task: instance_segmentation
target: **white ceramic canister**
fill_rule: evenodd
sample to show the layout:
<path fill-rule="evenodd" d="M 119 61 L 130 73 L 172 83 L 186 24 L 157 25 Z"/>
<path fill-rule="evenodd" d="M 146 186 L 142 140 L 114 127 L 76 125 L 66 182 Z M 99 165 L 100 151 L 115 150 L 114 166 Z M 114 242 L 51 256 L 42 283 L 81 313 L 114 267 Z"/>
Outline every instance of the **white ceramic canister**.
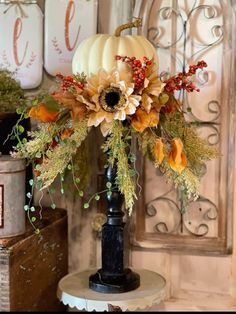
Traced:
<path fill-rule="evenodd" d="M 25 233 L 25 212 L 24 208 L 25 202 L 25 179 L 26 167 L 24 159 L 18 159 L 14 158 L 9 155 L 1 155 L 0 158 L 0 238 L 9 237 L 19 235 Z"/>
<path fill-rule="evenodd" d="M 15 78 L 20 81 L 21 87 L 24 89 L 32 89 L 36 88 L 41 84 L 43 76 L 43 14 L 36 0 L 24 0 L 18 1 L 0 0 L 0 65 L 15 74 Z M 54 0 L 53 2 L 58 2 Z"/>
<path fill-rule="evenodd" d="M 91 1 L 83 0 L 59 0 L 55 1 L 49 0 L 45 0 L 45 4 L 44 35 L 44 66 L 47 73 L 53 76 L 60 72 L 64 75 L 68 75 L 72 74 L 72 58 L 79 44 L 86 38 L 96 33 L 97 27 L 97 17 L 98 5 L 97 0 L 89 0 Z"/>

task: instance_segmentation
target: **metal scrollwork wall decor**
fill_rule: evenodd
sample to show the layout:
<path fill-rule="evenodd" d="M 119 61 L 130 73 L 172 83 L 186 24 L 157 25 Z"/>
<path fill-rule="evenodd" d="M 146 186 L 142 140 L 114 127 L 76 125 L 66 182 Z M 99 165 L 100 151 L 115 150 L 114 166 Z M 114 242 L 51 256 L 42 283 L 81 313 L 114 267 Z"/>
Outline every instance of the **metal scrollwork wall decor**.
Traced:
<path fill-rule="evenodd" d="M 203 59 L 207 62 L 208 66 L 206 70 L 199 72 L 197 83 L 200 89 L 200 95 L 180 93 L 179 97 L 189 117 L 191 123 L 196 124 L 199 132 L 212 144 L 217 144 L 222 154 L 220 158 L 210 164 L 206 164 L 199 170 L 202 176 L 201 196 L 186 208 L 181 197 L 181 190 L 177 191 L 166 182 L 161 174 L 144 158 L 140 156 L 139 163 L 142 190 L 137 203 L 136 215 L 133 220 L 134 226 L 133 243 L 144 248 L 155 248 L 199 254 L 222 255 L 231 253 L 234 173 L 234 159 L 235 91 L 235 33 L 236 1 L 214 0 L 210 1 L 204 0 L 195 1 L 185 0 L 169 0 L 155 1 L 157 0 L 136 1 L 133 15 L 142 17 L 143 23 L 142 34 L 147 36 L 156 48 L 159 56 L 159 75 L 164 80 L 173 73 L 184 71 L 190 64 Z"/>

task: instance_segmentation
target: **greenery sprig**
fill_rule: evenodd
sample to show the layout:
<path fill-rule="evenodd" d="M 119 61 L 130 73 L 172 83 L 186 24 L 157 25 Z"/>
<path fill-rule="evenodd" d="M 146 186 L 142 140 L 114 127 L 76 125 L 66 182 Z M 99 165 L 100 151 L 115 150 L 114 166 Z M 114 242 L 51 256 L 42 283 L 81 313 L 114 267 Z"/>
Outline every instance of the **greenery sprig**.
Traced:
<path fill-rule="evenodd" d="M 0 70 L 0 104 L 1 112 L 8 113 L 15 113 L 17 107 L 23 107 L 25 104 L 26 100 L 24 96 L 24 91 L 21 87 L 20 82 L 13 76 L 16 74 L 6 69 L 2 68 Z"/>

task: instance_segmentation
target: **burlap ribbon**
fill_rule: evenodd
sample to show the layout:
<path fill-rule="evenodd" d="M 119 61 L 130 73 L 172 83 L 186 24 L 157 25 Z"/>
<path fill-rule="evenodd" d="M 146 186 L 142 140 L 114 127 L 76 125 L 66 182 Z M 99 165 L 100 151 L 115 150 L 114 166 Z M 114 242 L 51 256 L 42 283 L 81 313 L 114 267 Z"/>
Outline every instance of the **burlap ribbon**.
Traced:
<path fill-rule="evenodd" d="M 9 1 L 9 5 L 8 8 L 2 13 L 6 14 L 11 8 L 15 7 L 16 10 L 19 10 L 21 17 L 22 18 L 27 18 L 28 16 L 25 12 L 23 8 L 22 4 L 26 4 L 27 3 L 23 0 L 11 0 Z"/>

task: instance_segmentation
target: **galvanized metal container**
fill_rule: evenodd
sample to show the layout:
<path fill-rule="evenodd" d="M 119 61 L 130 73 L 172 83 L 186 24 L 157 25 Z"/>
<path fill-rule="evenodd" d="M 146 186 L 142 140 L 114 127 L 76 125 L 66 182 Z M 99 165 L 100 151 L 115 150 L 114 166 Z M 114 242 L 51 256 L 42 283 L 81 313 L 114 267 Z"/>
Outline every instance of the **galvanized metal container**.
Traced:
<path fill-rule="evenodd" d="M 0 238 L 8 237 L 23 234 L 25 231 L 25 213 L 24 209 L 25 201 L 25 179 L 26 167 L 24 159 L 17 159 L 13 158 L 9 155 L 0 155 Z"/>

